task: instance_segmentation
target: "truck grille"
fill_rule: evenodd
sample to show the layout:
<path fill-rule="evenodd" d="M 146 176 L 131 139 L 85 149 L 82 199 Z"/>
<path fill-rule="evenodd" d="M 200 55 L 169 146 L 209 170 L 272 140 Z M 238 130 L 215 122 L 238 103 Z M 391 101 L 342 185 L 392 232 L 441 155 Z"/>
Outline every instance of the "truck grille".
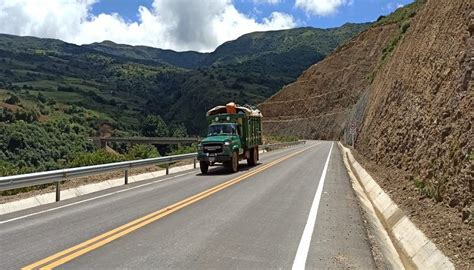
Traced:
<path fill-rule="evenodd" d="M 204 144 L 203 147 L 203 152 L 206 153 L 218 153 L 222 152 L 223 147 L 222 144 L 218 143 L 211 143 L 207 144 Z"/>

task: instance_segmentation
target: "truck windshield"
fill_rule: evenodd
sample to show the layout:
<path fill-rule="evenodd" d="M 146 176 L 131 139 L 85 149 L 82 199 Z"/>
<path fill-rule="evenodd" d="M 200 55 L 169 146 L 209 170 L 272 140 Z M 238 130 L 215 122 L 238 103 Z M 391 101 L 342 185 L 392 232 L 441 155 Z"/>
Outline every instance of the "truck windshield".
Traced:
<path fill-rule="evenodd" d="M 228 135 L 236 134 L 236 129 L 235 125 L 229 124 L 221 124 L 217 125 L 213 125 L 209 126 L 208 135 L 209 136 Z"/>

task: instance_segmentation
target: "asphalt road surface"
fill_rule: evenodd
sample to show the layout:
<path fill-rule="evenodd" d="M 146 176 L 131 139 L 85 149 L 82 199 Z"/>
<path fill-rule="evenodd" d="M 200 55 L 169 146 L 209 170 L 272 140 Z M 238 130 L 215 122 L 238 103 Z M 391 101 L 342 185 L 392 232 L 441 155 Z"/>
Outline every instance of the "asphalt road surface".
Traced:
<path fill-rule="evenodd" d="M 367 235 L 356 198 L 353 192 L 336 143 L 319 141 L 308 141 L 305 145 L 263 154 L 257 167 L 248 167 L 243 160 L 239 172 L 231 175 L 220 167 L 211 167 L 209 175 L 202 175 L 196 170 L 185 172 L 119 187 L 56 203 L 0 216 L 0 260 L 2 269 L 34 268 L 97 269 L 125 268 L 142 269 L 170 268 L 177 269 L 265 269 L 269 268 L 292 269 L 316 269 L 336 268 L 371 269 L 375 267 Z"/>

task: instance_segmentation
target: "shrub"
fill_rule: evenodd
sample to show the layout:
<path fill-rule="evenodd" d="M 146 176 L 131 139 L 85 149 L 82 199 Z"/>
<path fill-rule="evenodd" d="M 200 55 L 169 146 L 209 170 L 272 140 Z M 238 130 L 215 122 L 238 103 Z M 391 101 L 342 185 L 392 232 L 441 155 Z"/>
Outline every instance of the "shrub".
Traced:
<path fill-rule="evenodd" d="M 88 153 L 79 153 L 69 162 L 68 167 L 76 167 L 96 165 L 123 161 L 125 160 L 124 156 L 111 153 L 103 149 L 101 149 L 94 152 Z"/>
<path fill-rule="evenodd" d="M 166 155 L 178 155 L 182 154 L 193 153 L 197 152 L 197 146 L 194 144 L 190 146 L 187 146 L 181 147 L 170 152 Z"/>
<path fill-rule="evenodd" d="M 402 37 L 401 33 L 400 35 L 399 35 L 390 41 L 388 45 L 383 49 L 382 54 L 382 59 L 385 60 L 391 53 L 391 52 L 395 50 L 395 49 Z"/>
<path fill-rule="evenodd" d="M 38 93 L 37 98 L 38 101 L 42 103 L 46 103 L 47 101 L 47 97 L 41 93 Z"/>
<path fill-rule="evenodd" d="M 142 130 L 142 134 L 147 137 L 164 137 L 168 136 L 169 132 L 168 128 L 166 124 L 160 116 L 150 115 L 148 115 L 144 121 L 143 123 Z"/>
<path fill-rule="evenodd" d="M 400 29 L 402 34 L 406 33 L 406 32 L 410 26 L 410 21 L 406 21 L 401 25 Z"/>
<path fill-rule="evenodd" d="M 298 141 L 298 137 L 297 136 L 293 136 L 277 135 L 269 135 L 271 136 L 267 136 L 266 139 L 267 143 L 271 143 L 286 142 L 291 142 Z"/>
<path fill-rule="evenodd" d="M 131 147 L 126 155 L 127 160 L 145 159 L 150 158 L 159 157 L 160 155 L 158 151 L 155 146 L 151 145 L 143 144 L 136 144 Z"/>
<path fill-rule="evenodd" d="M 9 97 L 5 99 L 5 103 L 12 104 L 10 105 L 15 105 L 19 103 L 20 102 L 20 98 L 14 94 L 10 94 L 10 96 Z"/>

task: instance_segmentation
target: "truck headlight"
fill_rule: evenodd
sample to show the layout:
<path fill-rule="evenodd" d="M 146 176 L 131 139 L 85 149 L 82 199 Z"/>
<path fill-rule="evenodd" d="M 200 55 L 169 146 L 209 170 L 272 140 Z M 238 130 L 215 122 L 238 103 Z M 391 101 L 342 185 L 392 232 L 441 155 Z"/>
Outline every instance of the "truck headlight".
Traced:
<path fill-rule="evenodd" d="M 225 142 L 224 143 L 225 146 L 229 146 L 230 144 L 231 143 L 227 141 Z"/>

